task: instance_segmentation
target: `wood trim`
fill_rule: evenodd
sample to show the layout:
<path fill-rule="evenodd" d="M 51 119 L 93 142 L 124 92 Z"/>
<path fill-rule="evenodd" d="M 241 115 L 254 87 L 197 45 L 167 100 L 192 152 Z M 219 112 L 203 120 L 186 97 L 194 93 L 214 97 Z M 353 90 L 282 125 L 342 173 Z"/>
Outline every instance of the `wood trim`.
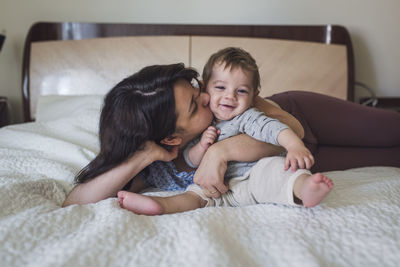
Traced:
<path fill-rule="evenodd" d="M 40 22 L 31 26 L 26 38 L 23 56 L 22 77 L 22 91 L 24 114 L 25 121 L 32 121 L 29 105 L 30 96 L 29 91 L 29 78 L 30 56 L 31 43 L 35 42 L 57 40 L 75 40 L 91 38 L 105 37 L 165 35 L 219 36 L 269 38 L 314 42 L 345 45 L 347 47 L 348 71 L 348 82 L 347 99 L 354 102 L 354 56 L 350 36 L 347 30 L 343 26 L 335 25 L 196 25 L 174 24 L 126 24 L 106 23 L 52 22 Z"/>
<path fill-rule="evenodd" d="M 5 39 L 6 36 L 4 34 L 0 34 L 0 52 L 2 49 L 2 47 L 4 43 Z"/>
<path fill-rule="evenodd" d="M 9 124 L 9 118 L 8 111 L 7 98 L 2 96 L 0 96 L 0 128 Z"/>

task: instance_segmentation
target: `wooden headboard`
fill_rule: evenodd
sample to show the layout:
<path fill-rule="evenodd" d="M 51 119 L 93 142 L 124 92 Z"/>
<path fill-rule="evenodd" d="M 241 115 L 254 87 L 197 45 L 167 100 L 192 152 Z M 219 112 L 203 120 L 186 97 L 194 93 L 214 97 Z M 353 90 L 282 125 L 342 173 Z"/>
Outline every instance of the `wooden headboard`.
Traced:
<path fill-rule="evenodd" d="M 261 97 L 288 90 L 301 90 L 317 92 L 353 101 L 354 97 L 354 63 L 352 46 L 348 31 L 343 26 L 329 25 L 299 26 L 255 25 L 187 25 L 145 24 L 116 24 L 70 23 L 36 23 L 30 29 L 27 36 L 24 51 L 22 84 L 25 122 L 34 120 L 37 99 L 41 95 L 61 95 L 104 94 L 120 80 L 146 66 L 153 64 L 168 64 L 180 62 L 195 68 L 201 73 L 203 66 L 210 55 L 220 49 L 229 46 L 242 47 L 251 53 L 256 60 L 260 69 L 261 81 Z"/>

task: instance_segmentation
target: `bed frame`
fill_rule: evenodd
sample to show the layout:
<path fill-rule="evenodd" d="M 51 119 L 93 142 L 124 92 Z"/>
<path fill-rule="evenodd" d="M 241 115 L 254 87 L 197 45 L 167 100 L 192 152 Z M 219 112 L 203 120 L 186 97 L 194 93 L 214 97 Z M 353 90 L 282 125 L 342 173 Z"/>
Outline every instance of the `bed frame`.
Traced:
<path fill-rule="evenodd" d="M 344 27 L 335 25 L 294 26 L 290 25 L 281 26 L 275 25 L 198 25 L 130 24 L 80 23 L 71 22 L 65 23 L 40 22 L 33 25 L 27 35 L 24 51 L 22 77 L 22 88 L 24 115 L 24 121 L 34 121 L 36 104 L 39 95 L 60 94 L 104 94 L 106 89 L 96 90 L 101 87 L 109 88 L 122 78 L 146 65 L 182 62 L 201 71 L 207 57 L 218 49 L 228 46 L 240 46 L 246 49 L 255 57 L 260 68 L 262 91 L 261 95 L 265 96 L 287 90 L 306 90 L 318 92 L 352 101 L 354 100 L 354 59 L 351 41 L 348 31 Z M 70 89 L 61 88 L 59 83 L 55 85 L 51 81 L 63 79 L 67 74 L 69 81 L 81 82 L 83 70 L 79 64 L 83 64 L 86 71 L 92 70 L 89 76 L 85 76 L 86 80 L 97 80 L 97 83 L 89 84 L 85 92 L 77 92 Z M 119 58 L 114 62 L 110 62 L 110 58 Z M 70 84 L 71 89 L 76 87 Z"/>

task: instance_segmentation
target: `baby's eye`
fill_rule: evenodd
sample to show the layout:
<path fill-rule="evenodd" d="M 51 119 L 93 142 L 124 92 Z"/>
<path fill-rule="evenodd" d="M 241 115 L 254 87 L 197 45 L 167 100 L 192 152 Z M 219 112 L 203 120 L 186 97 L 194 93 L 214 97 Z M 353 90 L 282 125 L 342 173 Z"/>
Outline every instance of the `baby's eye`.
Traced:
<path fill-rule="evenodd" d="M 238 93 L 243 94 L 248 94 L 249 92 L 247 90 L 243 89 L 238 89 Z"/>
<path fill-rule="evenodd" d="M 225 89 L 225 87 L 223 86 L 216 86 L 214 87 L 221 90 Z"/>

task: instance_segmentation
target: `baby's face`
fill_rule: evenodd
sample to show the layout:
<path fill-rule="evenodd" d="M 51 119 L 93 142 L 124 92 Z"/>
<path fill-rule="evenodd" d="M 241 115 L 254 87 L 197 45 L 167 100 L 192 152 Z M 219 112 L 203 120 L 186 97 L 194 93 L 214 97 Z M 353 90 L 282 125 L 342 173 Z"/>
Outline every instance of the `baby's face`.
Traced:
<path fill-rule="evenodd" d="M 217 120 L 229 120 L 242 113 L 252 106 L 255 95 L 255 91 L 252 87 L 252 74 L 249 72 L 239 67 L 233 69 L 229 67 L 225 69 L 225 63 L 220 64 L 216 64 L 213 68 L 212 74 L 206 88 L 207 91 L 210 96 L 210 108 Z"/>

